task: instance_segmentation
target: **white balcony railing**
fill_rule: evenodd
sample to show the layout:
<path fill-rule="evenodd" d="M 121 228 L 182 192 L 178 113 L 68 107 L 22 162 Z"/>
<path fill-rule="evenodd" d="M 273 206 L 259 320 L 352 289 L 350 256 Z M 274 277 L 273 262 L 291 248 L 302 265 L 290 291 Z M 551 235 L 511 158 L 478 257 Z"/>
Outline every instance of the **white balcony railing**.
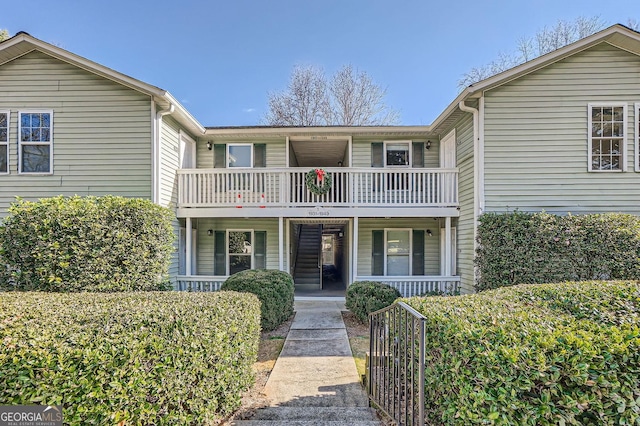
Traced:
<path fill-rule="evenodd" d="M 331 176 L 332 184 L 327 194 L 317 195 L 308 190 L 305 181 L 308 168 L 288 168 L 286 169 L 188 169 L 178 170 L 178 187 L 179 207 L 231 207 L 235 206 L 282 207 L 322 206 L 329 207 L 374 206 L 447 207 L 458 207 L 458 171 L 454 169 L 402 169 L 346 168 L 324 169 Z"/>

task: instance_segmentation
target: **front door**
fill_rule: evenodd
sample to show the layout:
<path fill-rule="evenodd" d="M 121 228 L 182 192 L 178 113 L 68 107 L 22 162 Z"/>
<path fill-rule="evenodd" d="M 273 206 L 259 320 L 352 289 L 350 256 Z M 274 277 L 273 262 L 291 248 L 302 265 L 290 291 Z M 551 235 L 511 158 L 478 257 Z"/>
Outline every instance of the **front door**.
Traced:
<path fill-rule="evenodd" d="M 440 144 L 440 164 L 441 168 L 450 169 L 456 168 L 456 146 L 455 129 L 442 138 Z"/>

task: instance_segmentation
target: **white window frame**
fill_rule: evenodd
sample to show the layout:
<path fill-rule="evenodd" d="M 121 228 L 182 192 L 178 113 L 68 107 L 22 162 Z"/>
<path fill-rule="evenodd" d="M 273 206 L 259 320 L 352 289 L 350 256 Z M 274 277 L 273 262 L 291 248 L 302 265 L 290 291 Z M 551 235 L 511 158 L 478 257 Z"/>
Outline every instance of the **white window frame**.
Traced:
<path fill-rule="evenodd" d="M 627 169 L 627 144 L 628 118 L 627 103 L 619 101 L 615 102 L 600 102 L 588 103 L 588 135 L 587 142 L 588 164 L 588 171 L 591 172 L 602 173 L 600 172 L 609 173 L 614 173 L 625 172 Z M 621 139 L 621 166 L 619 169 L 611 170 L 594 170 L 592 166 L 593 157 L 592 154 L 592 142 L 593 138 L 592 133 L 592 110 L 595 106 L 596 108 L 603 107 L 623 107 L 623 135 Z"/>
<path fill-rule="evenodd" d="M 252 248 L 250 256 L 250 269 L 254 269 L 255 261 L 255 249 L 253 246 L 255 243 L 255 233 L 254 229 L 227 229 L 225 237 L 226 269 L 226 275 L 229 276 L 230 274 L 230 255 L 238 255 L 238 253 L 229 253 L 229 236 L 231 232 L 242 232 L 244 233 L 249 232 L 251 235 L 251 240 Z"/>
<path fill-rule="evenodd" d="M 226 143 L 226 155 L 227 161 L 226 168 L 233 169 L 252 169 L 254 162 L 254 150 L 253 143 Z M 230 164 L 231 155 L 230 154 L 230 149 L 233 145 L 238 147 L 245 146 L 250 146 L 250 165 L 247 167 L 231 167 Z"/>
<path fill-rule="evenodd" d="M 413 148 L 411 140 L 398 140 L 396 141 L 383 141 L 383 164 L 385 168 L 411 168 L 413 163 L 412 154 Z M 407 144 L 408 148 L 408 165 L 387 165 L 387 145 L 396 145 L 398 144 Z"/>
<path fill-rule="evenodd" d="M 0 110 L 0 114 L 6 114 L 7 118 L 6 122 L 7 122 L 7 141 L 0 141 L 0 146 L 6 146 L 6 150 L 7 156 L 6 160 L 7 162 L 7 170 L 5 171 L 0 170 L 0 175 L 4 175 L 9 174 L 10 168 L 10 151 L 9 147 L 10 135 L 10 124 L 11 114 L 9 110 Z"/>
<path fill-rule="evenodd" d="M 634 104 L 634 122 L 635 144 L 635 156 L 634 154 L 635 170 L 636 172 L 640 172 L 640 101 Z"/>
<path fill-rule="evenodd" d="M 54 115 L 52 109 L 26 109 L 18 111 L 18 130 L 17 134 L 18 144 L 18 173 L 28 175 L 53 175 L 54 139 Z M 35 114 L 33 113 L 44 114 L 50 114 L 49 129 L 49 136 L 50 140 L 47 142 L 21 142 L 21 126 L 22 120 L 21 118 L 22 114 Z M 23 145 L 34 145 L 49 146 L 49 151 L 50 155 L 49 162 L 49 172 L 24 172 L 22 169 L 22 149 Z"/>
<path fill-rule="evenodd" d="M 384 270 L 383 272 L 385 277 L 389 276 L 388 273 L 388 266 L 387 262 L 388 254 L 388 231 L 407 231 L 409 238 L 409 250 L 408 257 L 409 261 L 408 266 L 408 274 L 405 276 L 412 276 L 412 272 L 413 270 L 412 266 L 413 250 L 413 228 L 384 228 Z"/>

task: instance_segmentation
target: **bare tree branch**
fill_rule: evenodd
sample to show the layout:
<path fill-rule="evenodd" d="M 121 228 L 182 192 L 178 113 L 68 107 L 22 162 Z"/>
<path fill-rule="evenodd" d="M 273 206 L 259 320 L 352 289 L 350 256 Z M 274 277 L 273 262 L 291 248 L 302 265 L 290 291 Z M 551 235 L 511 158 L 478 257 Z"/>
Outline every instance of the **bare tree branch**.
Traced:
<path fill-rule="evenodd" d="M 3 41 L 9 38 L 10 38 L 8 31 L 9 30 L 4 29 L 0 29 L 0 41 Z"/>
<path fill-rule="evenodd" d="M 307 126 L 328 125 L 345 125 L 352 126 L 375 125 L 388 125 L 398 123 L 398 113 L 383 102 L 387 91 L 374 83 L 365 72 L 360 72 L 351 65 L 346 65 L 333 75 L 328 83 L 321 68 L 311 66 L 294 68 L 287 89 L 282 92 L 269 94 L 269 111 L 262 120 L 269 125 Z"/>

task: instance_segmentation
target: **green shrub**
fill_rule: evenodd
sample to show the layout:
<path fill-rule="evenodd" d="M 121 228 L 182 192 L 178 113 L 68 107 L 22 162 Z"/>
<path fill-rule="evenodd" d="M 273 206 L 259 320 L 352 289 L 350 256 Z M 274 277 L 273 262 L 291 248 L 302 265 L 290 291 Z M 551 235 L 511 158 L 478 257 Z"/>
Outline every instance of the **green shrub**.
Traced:
<path fill-rule="evenodd" d="M 258 269 L 256 270 L 248 270 L 242 271 L 231 276 L 222 284 L 221 290 L 231 290 L 241 292 L 248 292 L 256 295 L 261 303 L 261 325 L 264 330 L 269 331 L 274 329 L 287 320 L 293 315 L 294 295 L 294 285 L 293 278 L 286 272 L 275 270 L 270 270 Z"/>
<path fill-rule="evenodd" d="M 397 298 L 401 297 L 400 292 L 395 288 L 381 282 L 369 281 L 359 281 L 354 283 L 349 286 L 346 292 L 346 306 L 362 323 L 368 323 L 368 317 L 369 313 L 382 309 L 392 304 Z"/>
<path fill-rule="evenodd" d="M 239 407 L 242 392 L 253 383 L 252 366 L 256 359 L 259 336 L 259 302 L 255 297 L 232 292 L 202 293 L 170 292 L 89 293 L 0 292 L 0 386 L 0 405 L 29 404 L 63 404 L 65 424 L 75 425 L 98 424 L 117 424 L 123 420 L 126 424 L 187 425 L 211 424 Z"/>
<path fill-rule="evenodd" d="M 640 217 L 622 214 L 606 214 L 557 216 L 544 213 L 531 213 L 515 212 L 504 214 L 489 213 L 481 215 L 478 230 L 478 247 L 476 255 L 476 264 L 479 274 L 475 289 L 480 291 L 511 285 L 571 281 L 628 279 L 635 280 L 640 279 Z"/>
<path fill-rule="evenodd" d="M 403 300 L 426 317 L 425 391 L 427 424 L 463 425 L 472 424 L 532 425 L 640 424 L 640 282 L 595 282 L 523 285 L 452 298 L 411 298 Z"/>
<path fill-rule="evenodd" d="M 147 200 L 111 196 L 99 197 L 64 197 L 60 196 L 33 202 L 19 200 L 10 207 L 8 216 L 0 227 L 0 289 L 9 290 L 76 292 L 80 291 L 105 292 L 166 289 L 166 276 L 173 248 L 174 234 L 171 223 L 172 213 L 168 209 L 158 206 Z"/>

